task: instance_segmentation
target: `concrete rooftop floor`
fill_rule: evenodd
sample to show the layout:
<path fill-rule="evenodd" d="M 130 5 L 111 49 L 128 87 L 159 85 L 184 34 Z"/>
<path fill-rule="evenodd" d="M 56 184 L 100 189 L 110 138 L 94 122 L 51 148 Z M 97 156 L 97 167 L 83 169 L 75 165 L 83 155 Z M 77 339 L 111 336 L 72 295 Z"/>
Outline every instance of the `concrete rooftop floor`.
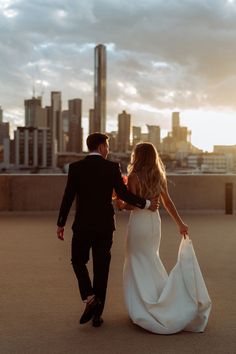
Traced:
<path fill-rule="evenodd" d="M 138 354 L 163 354 L 190 353 L 235 354 L 236 350 L 236 231 L 236 215 L 210 214 L 181 214 L 190 227 L 190 234 L 213 304 L 212 310 L 206 331 L 200 334 L 184 332 L 167 336 L 151 334 L 132 324 L 129 319 L 123 302 L 122 283 L 122 270 L 124 251 L 125 230 L 128 219 L 128 212 L 120 212 L 117 217 L 117 228 L 114 239 L 106 307 L 103 317 L 105 322 L 101 328 L 92 328 L 91 323 L 81 326 L 78 321 L 84 307 L 80 299 L 76 281 L 70 263 L 70 248 L 72 215 L 68 220 L 64 243 L 55 238 L 57 213 L 0 213 L 0 354 L 29 354 L 33 353 L 64 354 L 106 354 L 110 353 L 119 354 L 133 353 Z M 168 271 L 175 265 L 180 239 L 175 225 L 167 215 L 162 214 L 162 234 L 161 257 Z"/>

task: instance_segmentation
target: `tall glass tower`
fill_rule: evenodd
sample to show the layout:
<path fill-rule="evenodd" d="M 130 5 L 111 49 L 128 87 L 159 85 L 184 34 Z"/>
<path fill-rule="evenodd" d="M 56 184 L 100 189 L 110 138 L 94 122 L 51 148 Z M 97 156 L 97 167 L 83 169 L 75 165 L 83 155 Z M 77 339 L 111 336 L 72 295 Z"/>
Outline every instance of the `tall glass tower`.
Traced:
<path fill-rule="evenodd" d="M 51 98 L 50 117 L 50 121 L 49 126 L 51 130 L 52 134 L 52 166 L 56 168 L 56 156 L 57 152 L 62 152 L 63 150 L 63 141 L 62 137 L 63 137 L 62 117 L 61 104 L 62 106 L 61 99 L 61 92 L 59 91 L 52 91 L 51 94 Z"/>
<path fill-rule="evenodd" d="M 106 129 L 106 48 L 104 44 L 100 44 L 95 47 L 95 70 L 94 93 L 94 119 L 93 132 L 100 132 L 105 133 Z"/>
<path fill-rule="evenodd" d="M 3 111 L 0 105 L 0 123 L 3 123 Z"/>

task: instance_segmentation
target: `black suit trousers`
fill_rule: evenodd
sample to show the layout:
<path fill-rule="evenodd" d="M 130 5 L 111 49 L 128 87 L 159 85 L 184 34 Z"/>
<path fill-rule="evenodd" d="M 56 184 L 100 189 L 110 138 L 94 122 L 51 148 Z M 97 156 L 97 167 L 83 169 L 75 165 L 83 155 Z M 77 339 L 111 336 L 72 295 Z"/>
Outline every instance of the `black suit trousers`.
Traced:
<path fill-rule="evenodd" d="M 72 244 L 72 255 L 71 262 L 78 281 L 79 288 L 82 300 L 86 300 L 88 296 L 93 294 L 100 299 L 101 303 L 99 314 L 101 315 L 104 307 L 105 301 L 111 255 L 111 251 L 113 231 L 106 231 L 86 230 L 82 229 L 73 233 Z M 88 270 L 86 265 L 89 261 L 90 251 L 92 251 L 93 269 L 93 282 L 91 282 Z"/>

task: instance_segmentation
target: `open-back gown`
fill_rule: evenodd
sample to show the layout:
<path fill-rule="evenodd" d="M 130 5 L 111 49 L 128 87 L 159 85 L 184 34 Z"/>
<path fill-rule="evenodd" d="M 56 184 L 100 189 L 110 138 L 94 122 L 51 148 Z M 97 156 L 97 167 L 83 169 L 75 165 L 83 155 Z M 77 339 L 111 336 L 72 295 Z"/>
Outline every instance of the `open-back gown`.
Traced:
<path fill-rule="evenodd" d="M 136 209 L 131 212 L 128 226 L 128 230 L 126 244 L 126 254 L 123 277 L 124 277 L 124 291 L 125 301 L 129 315 L 133 322 L 147 330 L 155 333 L 164 334 L 169 334 L 178 332 L 182 330 L 196 332 L 202 332 L 206 327 L 211 307 L 211 302 L 190 238 L 182 239 L 180 244 L 177 263 L 168 276 L 159 256 L 159 249 L 161 237 L 161 222 L 158 210 L 155 213 L 145 209 Z"/>

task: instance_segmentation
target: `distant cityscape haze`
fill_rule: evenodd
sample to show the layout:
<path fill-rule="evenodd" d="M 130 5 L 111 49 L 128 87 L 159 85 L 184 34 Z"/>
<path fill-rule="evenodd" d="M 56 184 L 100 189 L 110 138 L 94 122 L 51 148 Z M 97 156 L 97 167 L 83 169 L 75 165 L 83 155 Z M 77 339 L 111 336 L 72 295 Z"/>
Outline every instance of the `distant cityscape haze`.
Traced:
<path fill-rule="evenodd" d="M 182 124 L 188 127 L 192 132 L 191 141 L 193 145 L 204 151 L 212 152 L 214 145 L 236 145 L 236 112 L 219 110 L 218 111 L 198 109 L 196 110 L 180 110 Z M 128 107 L 126 109 L 132 116 L 132 124 L 134 125 L 141 126 L 143 132 L 147 132 L 146 124 L 160 125 L 161 129 L 161 137 L 164 138 L 171 129 L 171 115 L 174 110 L 166 109 L 157 113 L 156 114 L 156 119 L 151 116 L 147 111 L 146 118 L 138 119 L 141 113 L 133 112 L 132 107 L 130 111 Z M 24 126 L 24 116 L 25 114 L 22 100 L 22 108 L 16 109 L 15 114 L 9 113 L 8 108 L 4 109 L 3 120 L 5 122 L 10 122 L 11 126 L 11 135 L 16 126 Z M 114 117 L 108 116 L 106 126 L 108 132 L 117 130 L 117 115 L 119 112 L 114 113 Z M 85 114 L 88 112 L 83 112 L 82 120 L 82 124 L 84 131 L 84 149 L 86 150 L 85 140 L 89 130 L 89 117 Z M 45 106 L 50 96 L 50 92 L 46 93 L 49 97 L 44 96 L 43 102 Z M 67 105 L 63 95 L 62 107 Z M 165 117 L 165 121 L 163 124 L 163 117 Z M 161 121 L 159 124 L 160 118 L 158 117 L 162 117 Z"/>

